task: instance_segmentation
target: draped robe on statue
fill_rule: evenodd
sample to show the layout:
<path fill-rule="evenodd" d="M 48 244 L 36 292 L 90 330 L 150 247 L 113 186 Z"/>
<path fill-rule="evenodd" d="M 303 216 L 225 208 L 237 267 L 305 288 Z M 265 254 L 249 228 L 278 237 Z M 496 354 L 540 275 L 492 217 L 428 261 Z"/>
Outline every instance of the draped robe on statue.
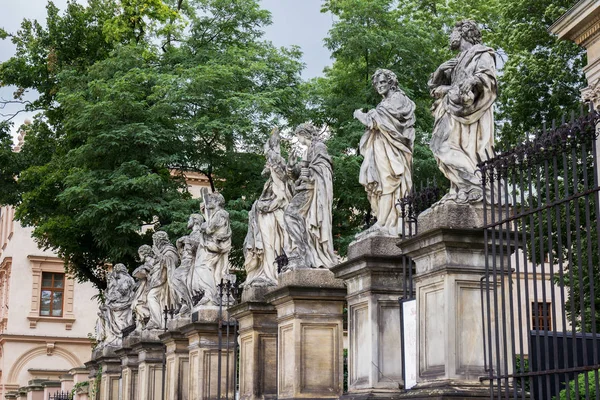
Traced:
<path fill-rule="evenodd" d="M 384 98 L 376 108 L 367 112 L 367 120 L 373 127 L 365 132 L 360 141 L 360 152 L 364 159 L 360 169 L 359 182 L 365 187 L 373 213 L 377 219 L 377 225 L 392 235 L 396 235 L 398 231 L 398 214 L 395 207 L 398 200 L 408 194 L 412 187 L 412 151 L 415 134 L 414 126 L 415 120 L 414 111 L 416 106 L 402 91 L 397 90 L 388 98 Z"/>
<path fill-rule="evenodd" d="M 483 198 L 480 177 L 475 174 L 478 162 L 493 156 L 494 128 L 493 104 L 496 98 L 495 54 L 492 49 L 476 43 L 468 50 L 458 55 L 456 65 L 449 74 L 437 71 L 429 82 L 430 89 L 435 90 L 438 86 L 450 85 L 448 92 L 434 103 L 435 122 L 430 146 L 441 170 L 451 183 L 450 192 L 441 202 L 450 199 L 459 202 L 478 201 Z M 475 79 L 476 85 L 473 92 L 461 91 L 460 85 L 470 79 Z"/>
<path fill-rule="evenodd" d="M 228 262 L 228 255 L 231 248 L 231 237 L 232 233 L 230 228 L 229 215 L 224 209 L 219 209 L 208 215 L 207 219 L 205 229 L 201 235 L 196 255 L 192 277 L 192 293 L 203 293 L 203 296 L 199 304 L 203 305 L 208 304 L 219 304 L 217 289 L 217 285 L 226 277 Z"/>
<path fill-rule="evenodd" d="M 287 236 L 284 223 L 284 209 L 288 204 L 291 197 L 291 191 L 287 182 L 285 167 L 282 160 L 281 162 L 267 162 L 264 172 L 269 172 L 269 178 L 265 184 L 261 196 L 253 205 L 249 214 L 249 224 L 248 231 L 244 244 L 245 266 L 247 276 L 244 286 L 269 286 L 277 284 L 277 272 L 276 257 L 283 252 Z"/>
<path fill-rule="evenodd" d="M 174 297 L 169 284 L 169 280 L 177 266 L 179 259 L 176 248 L 170 243 L 160 248 L 153 246 L 153 249 L 156 255 L 156 262 L 150 274 L 150 289 L 147 297 L 147 301 L 150 317 L 148 325 L 151 329 L 160 329 L 163 324 L 163 311 L 165 306 L 170 307 L 174 307 Z"/>
<path fill-rule="evenodd" d="M 291 239 L 291 248 L 287 253 L 300 258 L 304 261 L 303 267 L 316 268 L 330 268 L 337 264 L 338 258 L 333 249 L 332 224 L 333 182 L 332 161 L 327 151 L 326 145 L 319 141 L 313 141 L 308 149 L 305 163 L 309 171 L 309 180 L 296 185 L 296 192 L 285 212 L 285 219 L 286 227 Z"/>

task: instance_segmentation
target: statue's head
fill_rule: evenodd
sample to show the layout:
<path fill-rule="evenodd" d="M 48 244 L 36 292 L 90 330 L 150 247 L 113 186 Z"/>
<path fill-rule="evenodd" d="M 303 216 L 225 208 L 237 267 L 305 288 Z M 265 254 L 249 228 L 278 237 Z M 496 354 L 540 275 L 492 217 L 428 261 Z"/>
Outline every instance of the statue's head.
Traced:
<path fill-rule="evenodd" d="M 460 43 L 461 39 L 473 45 L 482 43 L 482 37 L 481 32 L 476 22 L 472 20 L 463 20 L 456 23 L 450 37 L 450 47 L 452 50 L 456 50 L 460 48 Z"/>
<path fill-rule="evenodd" d="M 140 246 L 138 250 L 138 254 L 141 260 L 144 261 L 147 257 L 151 257 L 153 255 L 153 251 L 151 246 L 145 244 L 141 246 Z"/>
<path fill-rule="evenodd" d="M 383 96 L 391 90 L 398 90 L 398 80 L 396 74 L 390 70 L 386 69 L 377 69 L 372 77 L 372 82 L 373 86 L 379 94 Z"/>
<path fill-rule="evenodd" d="M 113 273 L 116 274 L 128 274 L 128 271 L 125 265 L 121 263 L 117 263 L 119 264 L 114 265 L 113 269 Z"/>
<path fill-rule="evenodd" d="M 223 196 L 219 193 L 209 193 L 207 197 L 207 202 L 206 207 L 209 209 L 224 208 L 225 204 L 225 200 Z"/>
<path fill-rule="evenodd" d="M 158 247 L 162 247 L 166 244 L 170 243 L 169 240 L 168 234 L 164 231 L 156 231 L 158 232 L 154 233 L 152 237 L 154 245 Z"/>
<path fill-rule="evenodd" d="M 318 130 L 312 124 L 307 122 L 308 123 L 303 123 L 297 126 L 295 130 L 295 134 L 298 138 L 301 143 L 305 145 L 309 145 L 312 141 L 318 138 L 319 134 Z"/>
<path fill-rule="evenodd" d="M 191 229 L 195 226 L 199 226 L 200 225 L 204 222 L 204 218 L 201 214 L 193 213 L 195 214 L 191 214 L 188 220 L 188 224 L 186 228 Z"/>

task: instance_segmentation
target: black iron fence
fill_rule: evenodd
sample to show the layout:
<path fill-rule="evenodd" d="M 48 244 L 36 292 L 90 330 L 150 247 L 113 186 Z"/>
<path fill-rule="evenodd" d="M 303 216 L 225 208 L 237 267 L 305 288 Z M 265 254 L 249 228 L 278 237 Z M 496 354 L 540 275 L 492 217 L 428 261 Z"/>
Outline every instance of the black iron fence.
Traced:
<path fill-rule="evenodd" d="M 238 297 L 241 293 L 236 282 L 227 280 L 229 281 L 223 281 L 218 285 L 220 302 L 219 309 L 218 350 L 217 391 L 217 399 L 237 399 L 239 376 L 239 362 L 238 341 L 239 329 L 237 319 L 230 317 L 228 311 L 229 307 L 234 305 L 239 301 Z"/>
<path fill-rule="evenodd" d="M 72 400 L 73 398 L 72 394 L 69 392 L 64 392 L 60 391 L 62 392 L 57 392 L 53 394 L 49 394 L 48 400 Z"/>
<path fill-rule="evenodd" d="M 600 367 L 600 260 L 599 256 L 600 208 L 596 126 L 600 120 L 596 112 L 583 110 L 578 117 L 572 115 L 569 122 L 553 123 L 551 129 L 544 129 L 540 134 L 517 147 L 480 164 L 483 191 L 488 194 L 484 207 L 484 232 L 488 245 L 486 257 L 486 273 L 482 280 L 483 329 L 487 376 L 481 379 L 489 382 L 491 399 L 600 399 L 599 371 Z"/>

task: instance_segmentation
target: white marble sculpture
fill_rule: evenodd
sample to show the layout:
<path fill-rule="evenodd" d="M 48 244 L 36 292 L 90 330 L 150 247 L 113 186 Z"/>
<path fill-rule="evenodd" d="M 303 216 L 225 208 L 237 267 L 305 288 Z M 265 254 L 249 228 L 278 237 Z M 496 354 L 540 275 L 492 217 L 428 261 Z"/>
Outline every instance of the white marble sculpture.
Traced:
<path fill-rule="evenodd" d="M 172 290 L 176 297 L 175 301 L 178 305 L 177 315 L 185 317 L 189 315 L 193 306 L 191 282 L 191 277 L 194 265 L 197 247 L 199 241 L 188 235 L 178 239 L 176 243 L 180 260 L 180 264 L 173 274 L 171 282 L 172 286 Z M 188 226 L 192 222 L 188 220 Z"/>
<path fill-rule="evenodd" d="M 295 133 L 300 143 L 308 147 L 305 154 L 299 161 L 295 154 L 291 154 L 287 167 L 289 175 L 295 180 L 294 195 L 284 213 L 285 227 L 290 239 L 286 250 L 290 262 L 285 269 L 308 268 L 330 268 L 338 263 L 338 258 L 333 249 L 332 224 L 333 184 L 332 161 L 327 151 L 326 145 L 320 140 L 319 133 L 315 127 L 307 122 L 296 127 Z"/>
<path fill-rule="evenodd" d="M 229 213 L 224 209 L 225 201 L 221 194 L 203 192 L 204 223 L 203 221 L 198 230 L 198 245 L 191 280 L 192 293 L 203 293 L 198 305 L 218 305 L 220 301 L 217 288 L 222 279 L 226 280 L 228 273 L 228 258 L 231 247 L 231 231 Z"/>
<path fill-rule="evenodd" d="M 147 302 L 150 319 L 145 329 L 161 329 L 163 324 L 163 312 L 165 305 L 169 308 L 176 306 L 175 301 L 175 297 L 171 289 L 170 281 L 179 261 L 177 250 L 170 242 L 167 233 L 163 231 L 159 231 L 153 234 L 153 249 L 155 262 L 150 272 L 149 287 L 150 287 L 147 298 Z"/>
<path fill-rule="evenodd" d="M 122 331 L 133 324 L 132 304 L 135 294 L 135 281 L 129 274 L 126 267 L 122 264 L 116 264 L 108 277 L 107 283 L 107 287 L 104 293 L 105 302 L 103 308 L 105 323 L 105 339 L 104 341 L 105 345 L 117 347 L 121 345 L 122 337 Z"/>
<path fill-rule="evenodd" d="M 399 215 L 396 205 L 399 200 L 409 193 L 412 188 L 412 155 L 415 132 L 414 128 L 415 120 L 415 105 L 398 86 L 397 76 L 391 71 L 386 69 L 377 69 L 372 78 L 372 84 L 383 98 L 376 108 L 365 112 L 356 109 L 353 116 L 368 128 L 360 140 L 360 152 L 364 159 L 360 169 L 359 182 L 365 187 L 371 207 L 372 213 L 378 221 L 365 234 L 375 234 L 387 236 L 396 236 L 399 232 Z"/>
<path fill-rule="evenodd" d="M 137 286 L 132 304 L 132 308 L 136 321 L 136 329 L 142 329 L 149 317 L 149 311 L 147 302 L 148 294 L 150 287 L 148 281 L 155 262 L 155 256 L 151 246 L 147 245 L 142 245 L 138 250 L 139 257 L 143 264 L 134 270 L 132 276 L 137 279 Z"/>
<path fill-rule="evenodd" d="M 494 123 L 493 104 L 496 98 L 497 89 L 495 55 L 493 49 L 482 45 L 481 33 L 475 22 L 468 20 L 457 22 L 450 37 L 450 46 L 452 50 L 459 50 L 458 55 L 442 64 L 433 74 L 429 82 L 430 91 L 435 100 L 433 107 L 435 122 L 430 145 L 440 169 L 450 181 L 450 191 L 440 202 L 453 201 L 457 203 L 473 203 L 482 201 L 483 195 L 480 183 L 480 177 L 475 174 L 479 160 L 487 159 L 486 150 L 491 158 L 494 141 Z"/>
<path fill-rule="evenodd" d="M 244 244 L 245 268 L 247 276 L 244 286 L 249 287 L 272 286 L 277 285 L 277 272 L 276 257 L 283 253 L 288 237 L 284 223 L 284 211 L 292 196 L 291 182 L 286 172 L 286 163 L 281 155 L 279 131 L 275 128 L 265 146 L 264 151 L 266 162 L 262 175 L 268 178 L 260 197 L 253 205 L 249 213 L 248 231 Z"/>

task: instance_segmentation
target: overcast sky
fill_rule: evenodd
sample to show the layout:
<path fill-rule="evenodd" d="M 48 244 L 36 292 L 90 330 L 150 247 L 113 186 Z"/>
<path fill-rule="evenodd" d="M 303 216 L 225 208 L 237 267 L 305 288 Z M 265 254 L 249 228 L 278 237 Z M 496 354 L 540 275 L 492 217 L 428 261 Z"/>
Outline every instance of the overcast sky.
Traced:
<path fill-rule="evenodd" d="M 323 47 L 323 41 L 332 24 L 332 15 L 319 13 L 322 0 L 261 0 L 262 7 L 272 12 L 273 25 L 266 28 L 266 39 L 271 41 L 277 46 L 284 46 L 299 45 L 304 54 L 303 59 L 306 66 L 302 76 L 306 79 L 319 76 L 325 66 L 330 65 L 329 51 Z M 0 26 L 9 32 L 15 32 L 24 18 L 45 21 L 47 0 L 0 0 Z M 9 40 L 0 40 L 0 63 L 8 59 L 14 54 L 14 47 Z M 12 98 L 13 88 L 0 88 L 0 97 L 4 99 Z M 25 119 L 32 117 L 23 113 L 13 119 L 17 128 Z M 67 0 L 54 0 L 54 4 L 61 9 L 65 7 Z M 7 108 L 1 113 L 14 112 L 14 109 Z"/>

